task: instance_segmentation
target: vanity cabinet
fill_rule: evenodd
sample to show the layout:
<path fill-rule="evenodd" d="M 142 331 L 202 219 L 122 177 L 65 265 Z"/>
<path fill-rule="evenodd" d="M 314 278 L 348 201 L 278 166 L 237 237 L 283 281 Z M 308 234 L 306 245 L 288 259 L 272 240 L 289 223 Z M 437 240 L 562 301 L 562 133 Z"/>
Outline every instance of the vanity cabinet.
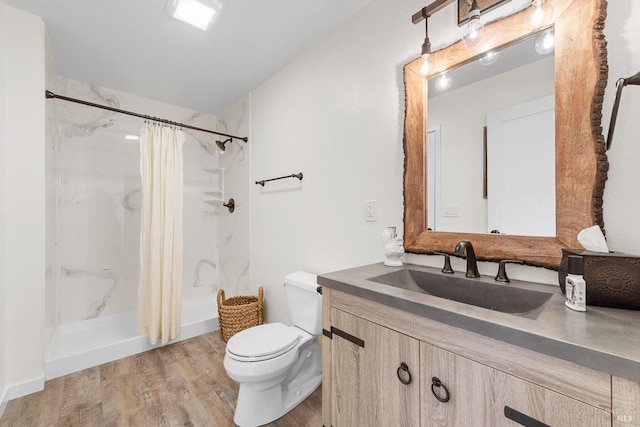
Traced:
<path fill-rule="evenodd" d="M 324 427 L 379 426 L 545 426 L 637 426 L 640 421 L 636 418 L 640 385 L 566 361 L 480 335 L 378 303 L 325 287 L 323 293 L 323 419 Z"/>
<path fill-rule="evenodd" d="M 420 351 L 421 367 L 421 382 L 422 407 L 421 412 L 422 426 L 513 426 L 517 425 L 534 426 L 548 425 L 553 426 L 600 427 L 611 426 L 611 414 L 607 412 L 497 370 L 426 343 L 421 343 Z M 435 393 L 441 399 L 448 397 L 448 401 L 443 402 L 436 398 Z M 446 395 L 442 390 L 447 387 Z"/>
<path fill-rule="evenodd" d="M 332 310 L 331 374 L 333 387 L 331 396 L 333 411 L 331 424 L 335 426 L 419 426 L 419 388 L 418 384 L 419 352 L 419 341 L 389 329 L 339 310 Z M 401 383 L 398 375 L 408 384 Z"/>

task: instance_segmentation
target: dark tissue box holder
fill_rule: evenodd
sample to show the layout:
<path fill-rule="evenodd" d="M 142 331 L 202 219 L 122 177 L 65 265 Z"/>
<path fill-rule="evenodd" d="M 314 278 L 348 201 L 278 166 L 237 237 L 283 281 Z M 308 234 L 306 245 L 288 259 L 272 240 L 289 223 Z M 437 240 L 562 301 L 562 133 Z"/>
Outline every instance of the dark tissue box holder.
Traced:
<path fill-rule="evenodd" d="M 583 277 L 586 282 L 587 305 L 637 310 L 640 310 L 640 256 L 636 256 L 617 252 L 602 253 L 573 249 L 563 249 L 562 260 L 558 272 L 558 277 L 561 290 L 565 294 L 565 279 L 567 275 L 568 263 L 568 255 L 580 255 L 584 258 Z"/>

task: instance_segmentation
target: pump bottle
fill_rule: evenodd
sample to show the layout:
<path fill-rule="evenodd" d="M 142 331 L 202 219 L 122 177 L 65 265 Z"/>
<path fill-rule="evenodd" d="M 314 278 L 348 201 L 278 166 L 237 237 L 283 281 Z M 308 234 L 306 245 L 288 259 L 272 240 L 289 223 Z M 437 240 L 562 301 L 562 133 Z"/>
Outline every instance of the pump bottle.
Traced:
<path fill-rule="evenodd" d="M 565 280 L 565 284 L 566 298 L 565 305 L 569 308 L 576 311 L 586 311 L 586 283 L 583 277 L 583 259 L 581 256 L 573 255 L 568 255 L 568 274 Z"/>

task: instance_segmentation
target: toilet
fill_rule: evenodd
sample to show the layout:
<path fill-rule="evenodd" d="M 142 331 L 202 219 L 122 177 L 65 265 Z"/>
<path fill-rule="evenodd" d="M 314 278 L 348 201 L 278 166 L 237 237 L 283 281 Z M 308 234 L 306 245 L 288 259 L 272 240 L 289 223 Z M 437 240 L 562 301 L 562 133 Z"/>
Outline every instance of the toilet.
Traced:
<path fill-rule="evenodd" d="M 227 344 L 224 360 L 224 366 L 229 377 L 240 384 L 234 418 L 234 422 L 241 427 L 261 426 L 282 417 L 309 396 L 321 384 L 321 349 L 317 338 L 321 333 L 322 328 L 321 317 L 321 296 L 315 274 L 299 271 L 286 276 L 284 282 L 287 303 L 293 326 L 288 326 L 281 323 L 272 323 L 256 326 L 240 332 L 230 338 Z"/>

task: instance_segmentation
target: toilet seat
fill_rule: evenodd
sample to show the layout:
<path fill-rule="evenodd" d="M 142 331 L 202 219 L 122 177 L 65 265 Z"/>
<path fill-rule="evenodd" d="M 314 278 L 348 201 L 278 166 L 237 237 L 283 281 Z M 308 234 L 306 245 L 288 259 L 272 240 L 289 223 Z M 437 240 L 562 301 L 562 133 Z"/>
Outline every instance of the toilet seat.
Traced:
<path fill-rule="evenodd" d="M 232 337 L 227 343 L 226 352 L 229 357 L 235 360 L 245 362 L 255 362 L 267 360 L 275 358 L 284 354 L 296 347 L 302 337 L 298 328 L 287 326 L 281 323 L 271 323 L 253 327 L 240 332 Z"/>

